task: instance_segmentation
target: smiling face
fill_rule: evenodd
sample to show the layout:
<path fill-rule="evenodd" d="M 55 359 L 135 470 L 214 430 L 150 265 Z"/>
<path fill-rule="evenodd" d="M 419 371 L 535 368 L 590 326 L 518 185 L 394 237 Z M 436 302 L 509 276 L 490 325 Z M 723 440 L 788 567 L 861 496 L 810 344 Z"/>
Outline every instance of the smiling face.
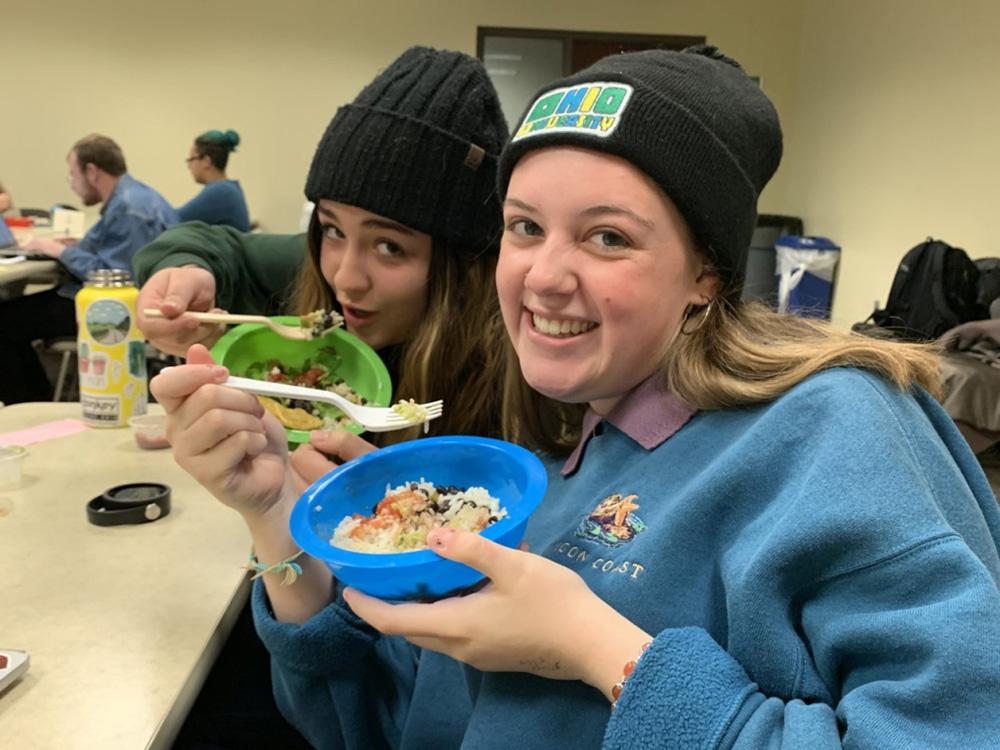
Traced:
<path fill-rule="evenodd" d="M 655 371 L 667 346 L 679 330 L 688 305 L 706 305 L 718 287 L 717 277 L 705 269 L 688 226 L 675 206 L 650 178 L 624 159 L 584 149 L 559 147 L 531 151 L 517 163 L 510 180 L 504 208 L 504 231 L 496 277 L 503 317 L 527 383 L 540 393 L 564 402 L 588 403 L 604 414 L 625 394 Z"/>
<path fill-rule="evenodd" d="M 343 313 L 347 329 L 375 349 L 407 341 L 414 333 L 425 312 L 432 243 L 430 236 L 359 208 L 327 200 L 320 200 L 317 210 L 321 230 L 320 265 L 323 276 L 334 291 Z"/>

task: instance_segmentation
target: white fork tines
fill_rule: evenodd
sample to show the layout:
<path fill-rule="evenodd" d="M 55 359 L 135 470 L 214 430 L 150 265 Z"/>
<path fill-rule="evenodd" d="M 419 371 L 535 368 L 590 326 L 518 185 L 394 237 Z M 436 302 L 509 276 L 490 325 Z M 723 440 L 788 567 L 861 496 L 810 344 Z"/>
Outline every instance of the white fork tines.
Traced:
<path fill-rule="evenodd" d="M 426 413 L 426 418 L 422 420 L 414 420 L 408 419 L 390 407 L 393 416 L 388 418 L 390 422 L 394 422 L 396 418 L 406 426 L 422 423 L 440 417 L 443 413 L 443 400 L 438 400 L 422 404 L 417 404 L 415 407 L 422 410 Z"/>
<path fill-rule="evenodd" d="M 374 407 L 358 405 L 333 392 L 291 385 L 231 376 L 222 384 L 246 392 L 265 396 L 322 402 L 334 405 L 367 430 L 371 432 L 380 432 L 396 430 L 418 425 L 439 417 L 443 414 L 443 401 L 438 401 L 417 405 L 428 414 L 425 419 L 415 421 L 407 419 L 390 407 Z"/>

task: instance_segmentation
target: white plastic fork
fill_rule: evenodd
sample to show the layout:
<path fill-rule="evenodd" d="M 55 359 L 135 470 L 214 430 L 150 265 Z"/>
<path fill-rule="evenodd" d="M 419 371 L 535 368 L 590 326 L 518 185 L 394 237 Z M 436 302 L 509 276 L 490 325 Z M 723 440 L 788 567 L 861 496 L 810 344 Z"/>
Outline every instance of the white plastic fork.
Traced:
<path fill-rule="evenodd" d="M 441 416 L 443 412 L 443 402 L 439 400 L 419 405 L 428 414 L 424 420 L 412 421 L 405 418 L 389 407 L 372 407 L 355 404 L 343 397 L 330 391 L 308 388 L 281 383 L 231 376 L 222 384 L 242 391 L 271 397 L 323 402 L 332 404 L 370 432 L 382 432 L 403 429 L 430 421 Z"/>
<path fill-rule="evenodd" d="M 316 338 L 309 327 L 288 325 L 279 323 L 268 317 L 260 315 L 255 315 L 220 313 L 186 311 L 182 314 L 206 323 L 236 324 L 245 323 L 253 323 L 265 325 L 276 333 L 285 338 L 301 340 L 312 340 Z M 143 309 L 144 316 L 155 318 L 163 318 L 167 317 L 158 309 Z"/>

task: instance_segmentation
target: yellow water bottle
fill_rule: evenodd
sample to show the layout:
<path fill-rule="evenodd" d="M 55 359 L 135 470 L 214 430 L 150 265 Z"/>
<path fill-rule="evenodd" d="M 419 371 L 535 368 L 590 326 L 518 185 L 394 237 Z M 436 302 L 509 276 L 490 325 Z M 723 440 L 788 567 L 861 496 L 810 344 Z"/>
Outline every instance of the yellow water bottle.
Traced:
<path fill-rule="evenodd" d="M 133 283 L 129 271 L 121 269 L 99 269 L 90 272 L 86 283 L 76 296 L 76 313 L 78 328 L 79 389 L 83 420 L 94 427 L 124 427 L 131 416 L 145 414 L 147 404 L 147 388 L 145 340 L 136 323 L 136 305 L 138 290 Z"/>

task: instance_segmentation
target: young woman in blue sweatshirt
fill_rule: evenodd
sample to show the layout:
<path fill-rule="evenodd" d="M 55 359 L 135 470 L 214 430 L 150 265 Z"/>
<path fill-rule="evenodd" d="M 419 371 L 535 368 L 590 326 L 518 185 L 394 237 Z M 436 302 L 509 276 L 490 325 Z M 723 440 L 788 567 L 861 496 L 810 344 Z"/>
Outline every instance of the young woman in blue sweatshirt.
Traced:
<path fill-rule="evenodd" d="M 274 661 L 276 695 L 285 714 L 317 747 L 610 748 L 984 748 L 1000 746 L 1000 512 L 980 468 L 950 421 L 927 393 L 937 388 L 936 359 L 921 347 L 866 340 L 740 302 L 739 289 L 758 196 L 780 161 L 781 136 L 774 108 L 737 65 L 709 47 L 679 53 L 658 51 L 616 56 L 544 89 L 530 106 L 500 161 L 505 227 L 496 281 L 515 363 L 504 399 L 509 434 L 549 456 L 551 489 L 529 525 L 526 550 L 510 550 L 453 529 L 430 534 L 431 549 L 483 571 L 491 583 L 474 594 L 428 603 L 389 604 L 339 586 L 316 560 L 305 559 L 301 578 L 289 587 L 267 574 L 254 591 L 255 620 Z M 177 458 L 222 500 L 243 512 L 257 545 L 277 560 L 292 553 L 286 518 L 294 497 L 277 454 L 282 435 L 238 401 L 209 417 L 204 405 L 225 373 L 206 364 L 172 370 L 153 387 L 168 409 Z"/>
<path fill-rule="evenodd" d="M 240 143 L 240 137 L 235 130 L 210 130 L 197 137 L 192 144 L 189 155 L 185 160 L 195 182 L 204 186 L 196 196 L 176 210 L 182 222 L 201 221 L 211 225 L 228 225 L 242 232 L 249 232 L 251 228 L 248 209 L 243 191 L 238 181 L 226 178 L 226 170 L 229 156 Z"/>

